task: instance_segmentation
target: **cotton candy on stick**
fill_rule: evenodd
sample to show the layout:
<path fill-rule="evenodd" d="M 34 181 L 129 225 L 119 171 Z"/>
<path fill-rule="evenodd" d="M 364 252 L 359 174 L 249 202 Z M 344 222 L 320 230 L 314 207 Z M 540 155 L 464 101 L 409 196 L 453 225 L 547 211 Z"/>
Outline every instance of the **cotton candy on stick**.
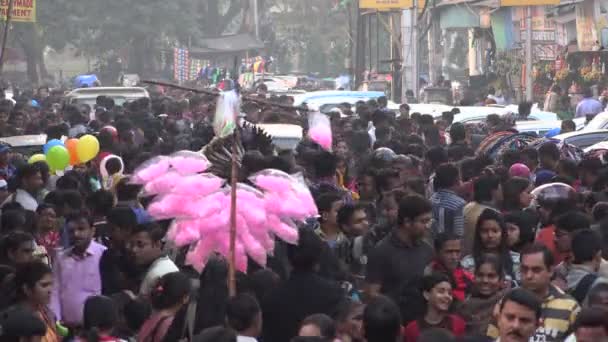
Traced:
<path fill-rule="evenodd" d="M 175 185 L 182 181 L 182 176 L 176 172 L 169 171 L 148 182 L 144 186 L 144 190 L 147 195 L 151 195 L 166 194 L 172 191 Z"/>
<path fill-rule="evenodd" d="M 332 139 L 331 124 L 329 119 L 326 115 L 319 113 L 313 113 L 309 115 L 309 128 L 308 135 L 310 139 L 320 145 L 324 149 L 331 152 L 332 144 Z"/>
<path fill-rule="evenodd" d="M 171 190 L 174 193 L 196 197 L 201 197 L 206 196 L 216 191 L 220 190 L 225 182 L 223 179 L 212 174 L 194 174 L 196 175 L 183 176 L 174 184 Z"/>
<path fill-rule="evenodd" d="M 208 236 L 210 237 L 205 237 L 197 242 L 195 246 L 187 253 L 186 258 L 186 263 L 192 266 L 200 273 L 203 269 L 214 250 L 214 247 L 217 243 L 216 236 Z"/>
<path fill-rule="evenodd" d="M 131 182 L 137 184 L 145 184 L 164 174 L 169 170 L 170 166 L 169 159 L 166 157 L 162 156 L 153 158 L 145 162 L 135 170 L 132 177 Z"/>
<path fill-rule="evenodd" d="M 210 164 L 206 157 L 205 158 L 202 154 L 190 151 L 180 151 L 171 155 L 169 158 L 172 168 L 182 175 L 188 175 L 195 174 L 203 172 L 209 168 Z"/>
<path fill-rule="evenodd" d="M 273 233 L 282 240 L 290 244 L 297 244 L 298 238 L 298 232 L 297 228 L 288 224 L 281 220 L 278 216 L 274 215 L 268 215 L 268 226 Z"/>

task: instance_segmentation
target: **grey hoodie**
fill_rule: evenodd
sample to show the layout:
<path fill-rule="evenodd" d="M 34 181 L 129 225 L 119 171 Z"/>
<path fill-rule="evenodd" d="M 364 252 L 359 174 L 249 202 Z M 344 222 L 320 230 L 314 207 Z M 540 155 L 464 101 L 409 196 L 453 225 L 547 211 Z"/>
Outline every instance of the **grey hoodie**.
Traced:
<path fill-rule="evenodd" d="M 583 278 L 587 275 L 596 273 L 591 266 L 580 264 L 572 264 L 568 269 L 566 276 L 567 288 L 567 292 L 570 293 L 575 290 L 578 285 Z M 598 278 L 594 282 L 589 288 L 590 291 L 594 287 L 600 283 L 608 283 L 608 279 L 598 275 Z M 580 304 L 586 304 L 587 299 L 585 299 L 584 303 Z"/>

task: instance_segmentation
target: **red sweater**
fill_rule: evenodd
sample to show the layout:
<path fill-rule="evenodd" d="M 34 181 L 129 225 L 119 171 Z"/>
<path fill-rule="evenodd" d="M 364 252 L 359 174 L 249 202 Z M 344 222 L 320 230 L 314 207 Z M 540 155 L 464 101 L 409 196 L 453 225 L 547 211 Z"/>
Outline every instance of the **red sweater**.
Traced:
<path fill-rule="evenodd" d="M 465 335 L 466 323 L 460 316 L 449 314 L 442 322 L 437 325 L 431 325 L 427 323 L 423 320 L 418 320 L 410 322 L 405 328 L 403 332 L 403 342 L 416 342 L 422 331 L 432 328 L 442 328 L 448 331 L 455 337 L 461 337 Z"/>

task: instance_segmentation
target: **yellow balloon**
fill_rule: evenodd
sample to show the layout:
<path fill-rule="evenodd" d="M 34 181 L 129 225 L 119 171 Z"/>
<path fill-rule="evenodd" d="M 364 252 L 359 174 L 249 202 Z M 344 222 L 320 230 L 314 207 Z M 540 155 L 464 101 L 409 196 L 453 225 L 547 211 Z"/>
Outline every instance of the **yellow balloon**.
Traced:
<path fill-rule="evenodd" d="M 91 160 L 96 157 L 100 149 L 99 142 L 95 136 L 89 135 L 83 135 L 78 141 L 77 150 L 78 158 L 80 162 L 85 163 Z"/>
<path fill-rule="evenodd" d="M 32 164 L 41 161 L 45 161 L 46 163 L 46 156 L 43 154 L 33 154 L 28 160 L 28 164 Z"/>

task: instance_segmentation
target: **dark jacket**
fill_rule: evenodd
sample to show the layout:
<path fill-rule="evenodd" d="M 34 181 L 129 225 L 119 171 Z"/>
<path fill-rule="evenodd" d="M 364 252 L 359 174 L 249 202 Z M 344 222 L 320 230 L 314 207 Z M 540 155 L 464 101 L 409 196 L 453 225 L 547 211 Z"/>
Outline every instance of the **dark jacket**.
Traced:
<path fill-rule="evenodd" d="M 263 342 L 285 342 L 297 335 L 299 325 L 303 319 L 312 314 L 321 313 L 330 315 L 334 309 L 345 297 L 344 291 L 339 287 L 338 283 L 329 281 L 311 272 L 305 272 L 293 271 L 288 280 L 281 284 L 262 304 L 263 316 Z"/>

